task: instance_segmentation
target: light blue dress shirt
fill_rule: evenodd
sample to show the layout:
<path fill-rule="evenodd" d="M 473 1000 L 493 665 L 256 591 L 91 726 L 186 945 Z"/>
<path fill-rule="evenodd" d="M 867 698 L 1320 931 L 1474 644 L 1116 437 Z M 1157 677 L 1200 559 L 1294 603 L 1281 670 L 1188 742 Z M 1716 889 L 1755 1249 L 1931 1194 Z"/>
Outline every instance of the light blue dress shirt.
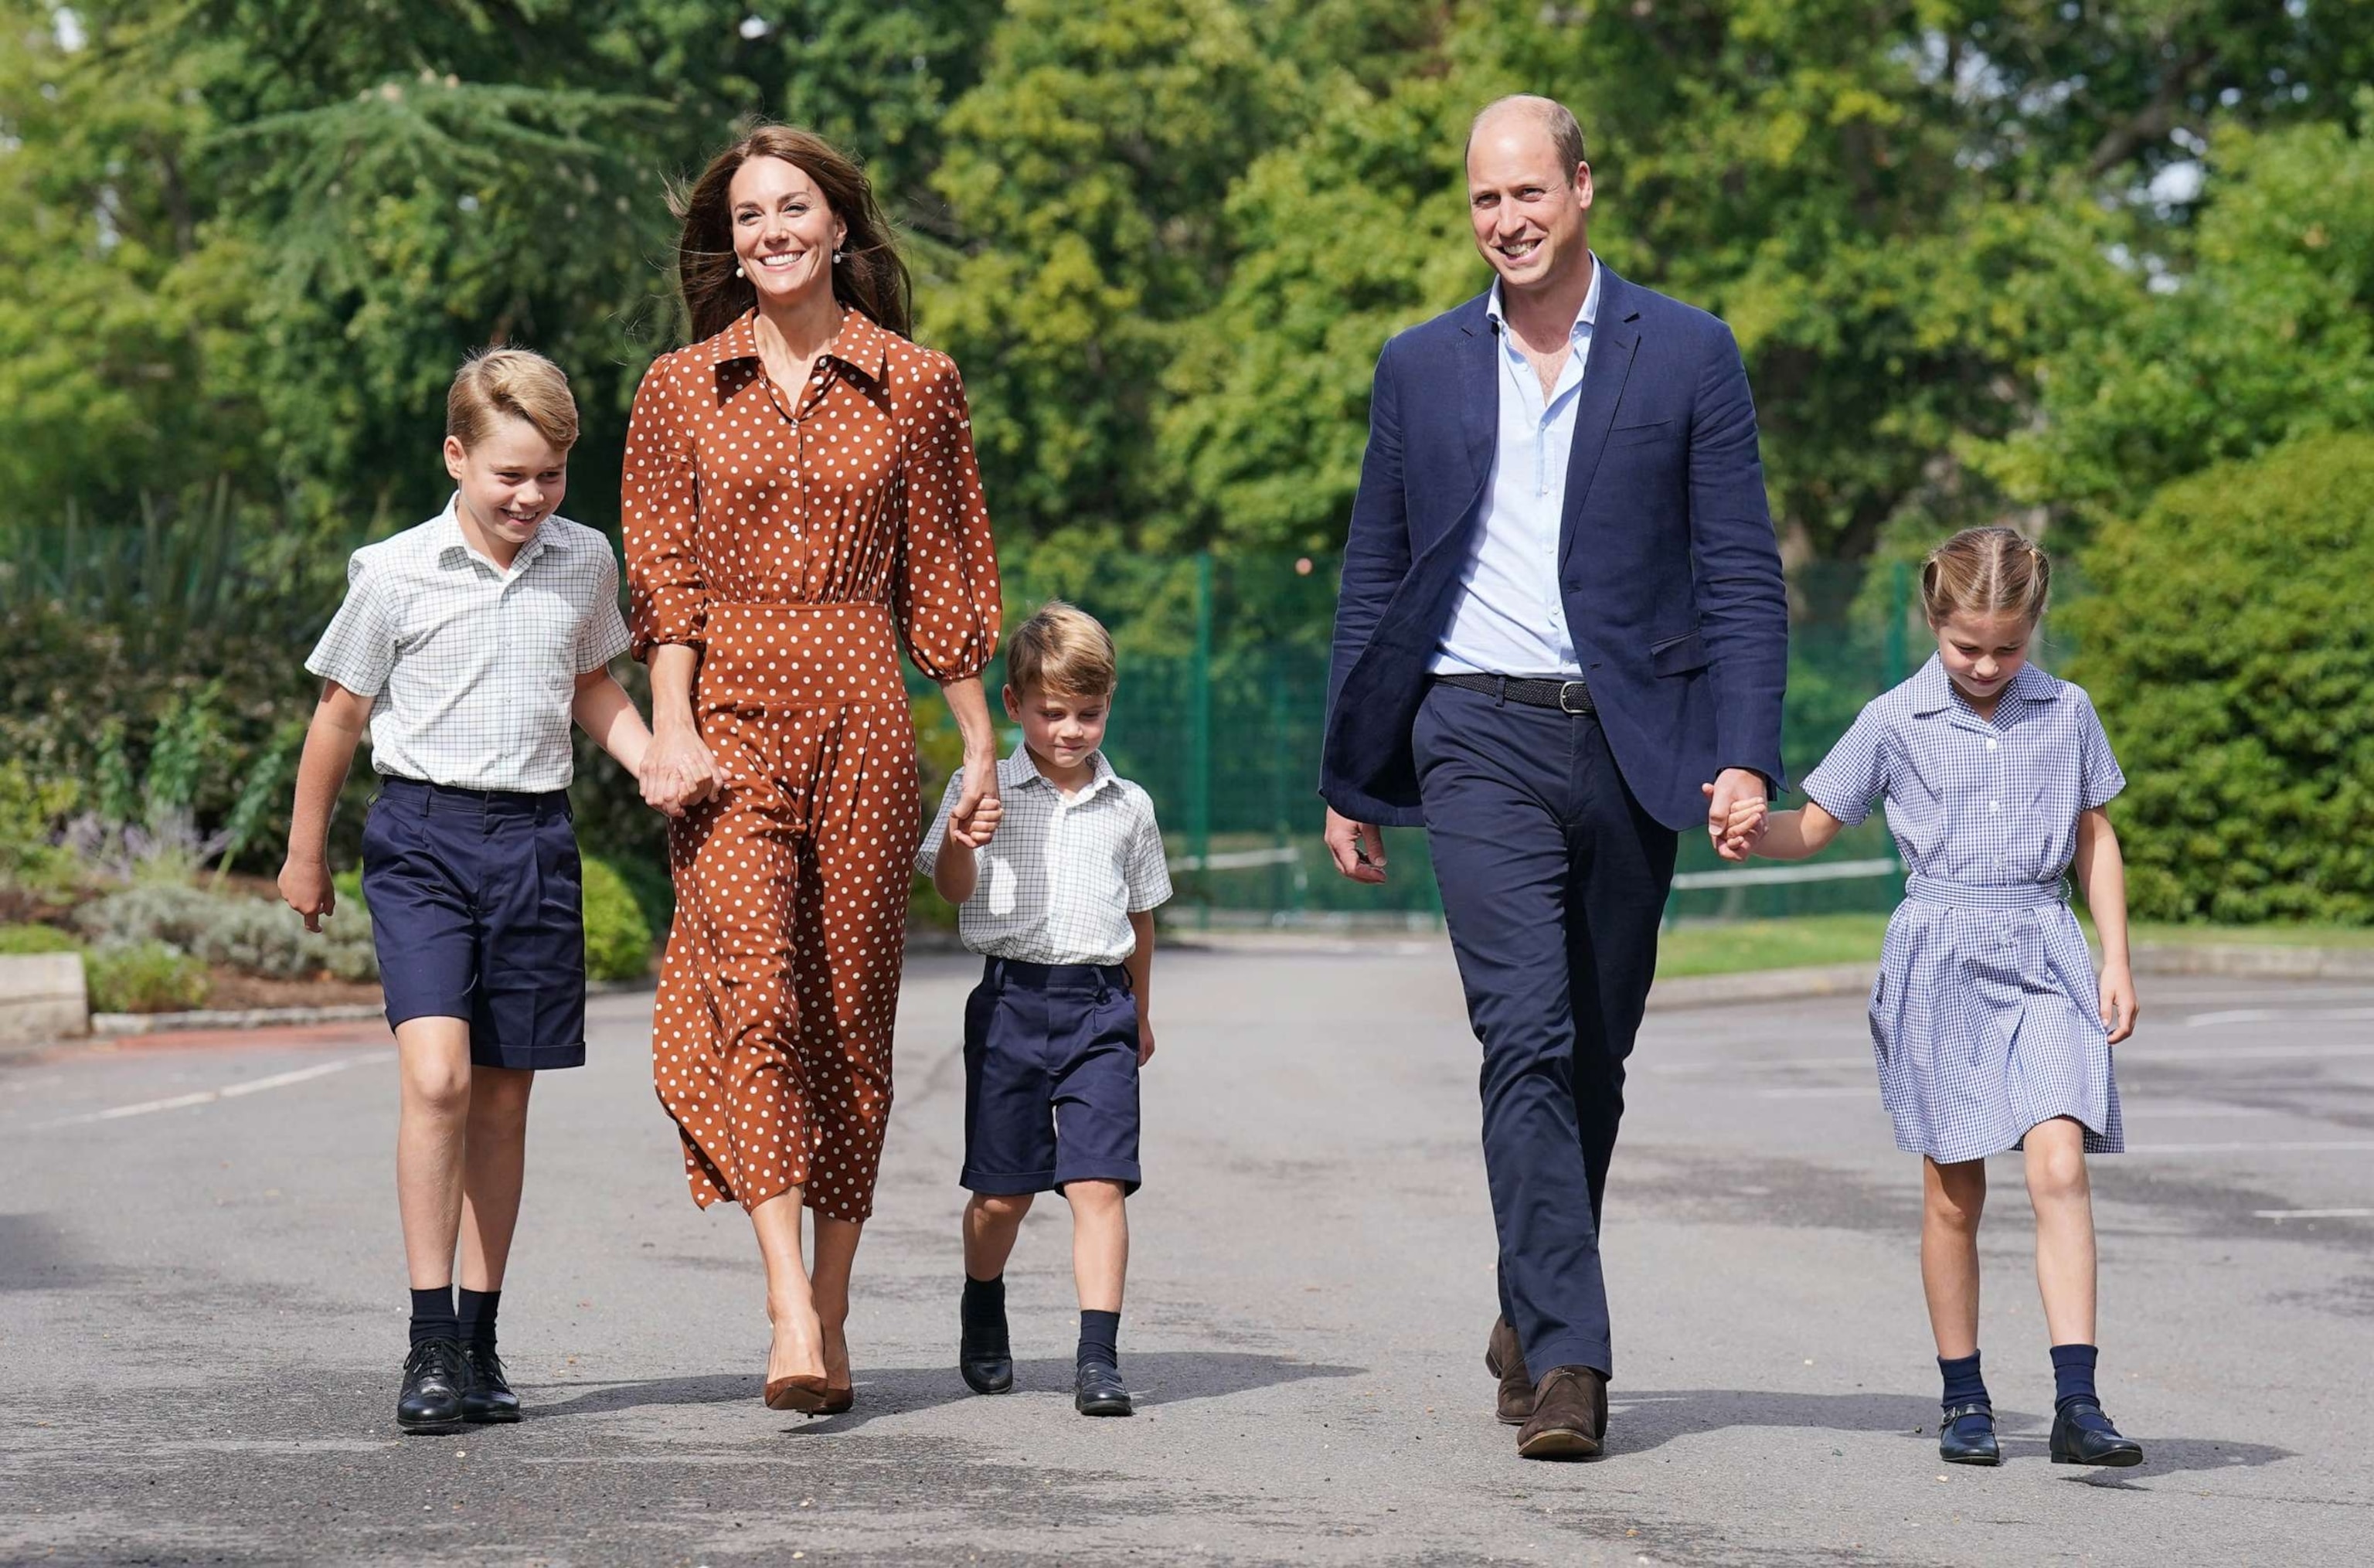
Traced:
<path fill-rule="evenodd" d="M 1498 418 L 1494 459 L 1473 553 L 1462 575 L 1460 594 L 1430 669 L 1437 673 L 1579 677 L 1582 674 L 1560 595 L 1558 565 L 1562 513 L 1580 393 L 1592 345 L 1604 273 L 1594 254 L 1592 284 L 1571 332 L 1572 350 L 1551 394 L 1545 399 L 1537 376 L 1506 324 L 1500 286 L 1496 279 L 1487 307 L 1499 344 Z"/>

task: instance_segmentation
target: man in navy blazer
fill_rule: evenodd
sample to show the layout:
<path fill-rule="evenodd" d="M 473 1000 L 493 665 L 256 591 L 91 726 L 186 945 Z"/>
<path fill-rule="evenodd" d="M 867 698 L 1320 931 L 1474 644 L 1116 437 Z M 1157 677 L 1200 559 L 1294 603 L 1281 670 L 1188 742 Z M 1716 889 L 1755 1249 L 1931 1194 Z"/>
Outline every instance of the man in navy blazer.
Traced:
<path fill-rule="evenodd" d="M 1381 882 L 1387 867 L 1379 825 L 1425 825 L 1482 1062 L 1483 1138 L 1499 1244 L 1500 1315 L 1487 1345 L 1500 1413 L 1527 1457 L 1586 1456 L 1604 1442 L 1612 1350 L 1598 1243 L 1601 1200 L 1620 1117 L 1625 1067 L 1645 1005 L 1680 831 L 1704 823 L 1725 858 L 1745 859 L 1747 844 L 1722 836 L 1732 801 L 1777 790 L 1787 637 L 1785 591 L 1762 480 L 1754 409 L 1736 341 L 1717 318 L 1618 277 L 1588 250 L 1591 172 L 1575 117 L 1555 101 L 1528 96 L 1489 105 L 1471 127 L 1466 169 L 1475 240 L 1497 277 L 1490 292 L 1393 338 L 1374 374 L 1370 431 L 1349 531 L 1334 645 L 1322 779 L 1330 849 L 1345 876 Z"/>

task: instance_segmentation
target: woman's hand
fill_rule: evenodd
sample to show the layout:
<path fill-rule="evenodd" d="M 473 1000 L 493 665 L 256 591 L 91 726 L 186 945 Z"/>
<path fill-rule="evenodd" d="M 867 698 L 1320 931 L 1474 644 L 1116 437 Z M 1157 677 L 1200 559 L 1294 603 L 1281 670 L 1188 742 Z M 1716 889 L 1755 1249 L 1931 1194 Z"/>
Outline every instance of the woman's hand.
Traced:
<path fill-rule="evenodd" d="M 691 808 L 714 796 L 723 787 L 723 776 L 707 745 L 692 730 L 668 726 L 655 733 L 638 779 L 646 803 L 673 818 L 680 818 Z"/>
<path fill-rule="evenodd" d="M 2130 1038 L 2133 1032 L 2139 1009 L 2134 984 L 2130 969 L 2125 964 L 2112 963 L 2105 966 L 2099 980 L 2099 1008 L 2101 1020 L 2108 1032 L 2108 1043 L 2115 1045 Z"/>
<path fill-rule="evenodd" d="M 998 792 L 997 759 L 993 749 L 977 753 L 969 749 L 963 767 L 963 788 L 949 818 L 948 832 L 970 847 L 979 849 L 990 843 L 1003 812 Z"/>

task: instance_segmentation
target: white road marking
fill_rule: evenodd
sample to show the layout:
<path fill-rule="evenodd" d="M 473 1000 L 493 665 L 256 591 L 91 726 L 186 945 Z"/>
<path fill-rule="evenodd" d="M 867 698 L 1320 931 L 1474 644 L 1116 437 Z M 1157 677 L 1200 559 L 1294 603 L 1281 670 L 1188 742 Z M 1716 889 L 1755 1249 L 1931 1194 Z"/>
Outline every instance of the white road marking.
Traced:
<path fill-rule="evenodd" d="M 350 1057 L 191 1093 L 117 1106 L 35 1125 L 36 1129 L 103 1122 L 195 1106 L 290 1086 L 333 1074 L 382 1056 L 375 1055 Z"/>
<path fill-rule="evenodd" d="M 2323 1152 L 2374 1152 L 2374 1140 L 2350 1139 L 2346 1140 L 2293 1140 L 2173 1143 L 2130 1145 L 2126 1151 L 2130 1155 Z"/>
<path fill-rule="evenodd" d="M 2231 1009 L 2189 1015 L 2182 1020 L 2187 1028 L 2236 1024 L 2297 1020 L 2308 1023 L 2374 1020 L 2374 1008 L 2269 1008 Z"/>
<path fill-rule="evenodd" d="M 2279 1220 L 2289 1219 L 2351 1219 L 2374 1217 L 2374 1208 L 2327 1208 L 2279 1209 L 2262 1209 L 2253 1211 L 2253 1217 Z"/>

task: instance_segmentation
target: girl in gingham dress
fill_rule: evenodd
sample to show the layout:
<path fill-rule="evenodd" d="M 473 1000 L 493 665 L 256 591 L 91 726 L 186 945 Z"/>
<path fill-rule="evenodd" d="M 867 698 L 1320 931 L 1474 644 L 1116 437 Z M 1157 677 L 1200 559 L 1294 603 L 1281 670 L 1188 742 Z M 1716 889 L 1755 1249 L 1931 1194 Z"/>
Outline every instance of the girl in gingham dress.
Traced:
<path fill-rule="evenodd" d="M 2049 562 L 2013 528 L 1964 530 L 1931 554 L 1922 572 L 1923 606 L 1939 650 L 1910 680 L 1874 701 L 1803 786 L 1810 805 L 1772 814 L 1759 801 L 1733 814 L 1732 844 L 1780 860 L 1810 857 L 1881 801 L 1910 877 L 1887 934 L 1869 1014 L 1882 1091 L 1900 1148 L 1924 1156 L 1923 1282 L 1945 1382 L 1939 1451 L 1951 1463 L 2001 1462 L 1977 1345 L 1980 1276 L 1976 1239 L 1990 1154 L 2020 1149 L 2037 1225 L 2037 1266 L 2058 1389 L 2050 1448 L 2053 1462 L 2133 1466 L 2143 1455 L 2105 1416 L 2095 1392 L 2096 1246 L 2085 1154 L 2119 1152 L 2124 1145 L 2110 1047 L 2132 1034 L 2138 1008 L 2128 959 L 2123 862 L 2105 808 L 2124 782 L 2087 694 L 2026 662 L 2049 595 Z M 2068 901 L 2063 876 L 2074 866 L 2106 955 L 2098 979 Z"/>

